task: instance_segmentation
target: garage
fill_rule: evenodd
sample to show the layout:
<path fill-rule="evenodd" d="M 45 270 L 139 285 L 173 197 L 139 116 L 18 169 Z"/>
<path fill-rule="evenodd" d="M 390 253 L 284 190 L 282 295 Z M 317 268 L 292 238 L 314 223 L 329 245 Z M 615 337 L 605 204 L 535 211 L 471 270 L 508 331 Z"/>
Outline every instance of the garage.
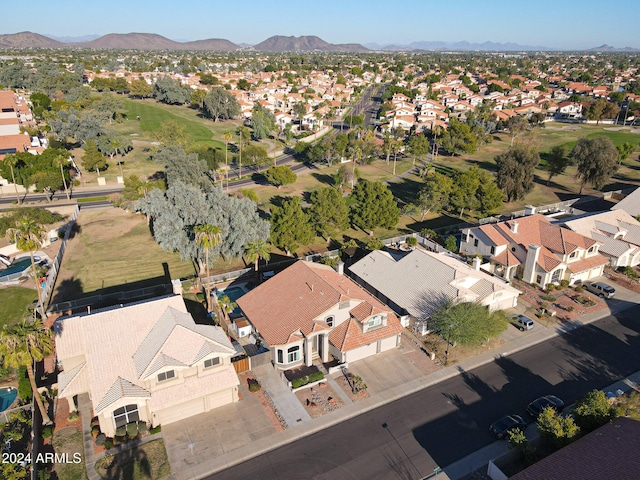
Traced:
<path fill-rule="evenodd" d="M 371 344 L 356 348 L 347 352 L 346 353 L 346 362 L 352 362 L 368 357 L 377 353 L 377 342 L 370 343 Z"/>
<path fill-rule="evenodd" d="M 385 339 L 380 340 L 380 352 L 382 352 L 395 348 L 398 344 L 398 338 L 397 336 L 393 336 Z"/>
<path fill-rule="evenodd" d="M 155 412 L 155 424 L 165 425 L 174 422 L 205 412 L 205 403 L 204 398 L 200 397 L 200 398 L 195 399 L 167 408 Z"/>

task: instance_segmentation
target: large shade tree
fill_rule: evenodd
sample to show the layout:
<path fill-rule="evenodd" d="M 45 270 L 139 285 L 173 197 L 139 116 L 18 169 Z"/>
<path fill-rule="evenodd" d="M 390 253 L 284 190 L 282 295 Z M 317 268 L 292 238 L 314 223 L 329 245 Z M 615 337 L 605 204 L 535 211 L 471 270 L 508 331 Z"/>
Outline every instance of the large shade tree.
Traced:
<path fill-rule="evenodd" d="M 581 195 L 585 185 L 589 184 L 600 190 L 617 170 L 618 166 L 617 161 L 619 153 L 610 138 L 606 136 L 598 136 L 592 139 L 586 138 L 582 138 L 578 140 L 570 155 L 576 165 L 577 169 L 576 177 L 581 181 L 580 192 Z"/>
<path fill-rule="evenodd" d="M 504 192 L 508 201 L 521 199 L 532 190 L 534 182 L 534 171 L 540 160 L 538 152 L 526 145 L 516 145 L 505 152 L 495 157 L 497 168 L 496 178 L 497 184 Z"/>
<path fill-rule="evenodd" d="M 400 211 L 394 198 L 392 193 L 384 183 L 365 180 L 359 180 L 350 196 L 352 201 L 351 210 L 352 223 L 356 226 L 365 230 L 370 230 L 376 227 L 393 228 L 398 223 Z"/>
<path fill-rule="evenodd" d="M 310 243 L 314 239 L 314 234 L 308 214 L 304 212 L 301 206 L 299 197 L 294 197 L 283 200 L 281 205 L 271 207 L 271 240 L 274 245 L 285 251 L 287 255 L 290 255 L 302 245 Z"/>
<path fill-rule="evenodd" d="M 148 192 L 145 198 L 138 200 L 135 208 L 151 218 L 154 237 L 160 246 L 167 251 L 178 252 L 183 260 L 204 260 L 204 251 L 196 245 L 193 235 L 193 226 L 198 225 L 211 224 L 219 227 L 221 231 L 221 242 L 210 250 L 210 255 L 220 255 L 228 260 L 241 257 L 244 251 L 244 246 L 252 241 L 265 241 L 269 236 L 269 222 L 260 218 L 256 204 L 250 200 L 228 195 L 216 186 L 210 185 L 202 189 L 194 185 L 189 185 L 177 179 L 166 191 L 155 189 Z"/>
<path fill-rule="evenodd" d="M 53 348 L 52 332 L 43 325 L 40 319 L 32 321 L 24 320 L 20 323 L 5 327 L 0 333 L 0 358 L 5 368 L 17 368 L 25 365 L 33 393 L 45 425 L 51 423 L 46 409 L 38 393 L 33 366 L 34 362 L 38 362 L 51 353 Z"/>

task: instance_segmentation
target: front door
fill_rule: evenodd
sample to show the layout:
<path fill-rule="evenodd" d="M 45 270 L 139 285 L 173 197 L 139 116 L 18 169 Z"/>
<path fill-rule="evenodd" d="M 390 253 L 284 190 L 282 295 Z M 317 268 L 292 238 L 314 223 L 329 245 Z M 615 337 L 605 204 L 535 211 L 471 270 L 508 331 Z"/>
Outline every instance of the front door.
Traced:
<path fill-rule="evenodd" d="M 316 349 L 318 354 L 321 360 L 323 357 L 323 344 L 324 346 L 323 336 L 319 335 L 317 336 L 316 337 Z"/>

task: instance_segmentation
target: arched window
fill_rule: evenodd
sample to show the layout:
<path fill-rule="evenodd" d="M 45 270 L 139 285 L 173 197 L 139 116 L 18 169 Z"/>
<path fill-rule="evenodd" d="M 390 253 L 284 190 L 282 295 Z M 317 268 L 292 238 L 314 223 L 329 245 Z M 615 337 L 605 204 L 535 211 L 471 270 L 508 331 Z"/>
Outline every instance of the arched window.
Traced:
<path fill-rule="evenodd" d="M 136 422 L 140 420 L 138 409 L 138 406 L 135 404 L 131 404 L 115 410 L 113 413 L 116 428 L 127 425 L 127 424 L 132 422 Z"/>
<path fill-rule="evenodd" d="M 325 320 L 325 321 L 329 327 L 333 327 L 334 325 L 334 316 L 328 316 Z"/>

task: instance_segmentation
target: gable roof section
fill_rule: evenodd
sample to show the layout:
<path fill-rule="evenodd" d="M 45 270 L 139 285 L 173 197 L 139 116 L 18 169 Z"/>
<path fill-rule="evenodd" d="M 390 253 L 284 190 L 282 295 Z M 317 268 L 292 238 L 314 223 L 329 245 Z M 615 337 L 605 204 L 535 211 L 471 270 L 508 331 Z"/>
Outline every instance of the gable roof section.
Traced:
<path fill-rule="evenodd" d="M 58 374 L 58 389 L 61 395 L 66 397 L 75 395 L 86 392 L 88 389 L 88 380 L 86 362 L 84 362 L 69 371 L 63 371 Z"/>
<path fill-rule="evenodd" d="M 362 346 L 370 344 L 390 337 L 399 334 L 404 330 L 395 314 L 389 313 L 387 317 L 387 325 L 364 333 L 357 319 L 351 318 L 337 326 L 329 335 L 329 339 L 331 343 L 342 352 L 346 352 Z"/>
<path fill-rule="evenodd" d="M 123 398 L 149 398 L 151 395 L 149 391 L 122 378 L 118 377 L 114 383 L 95 408 L 95 413 L 98 414 L 110 405 Z"/>
<path fill-rule="evenodd" d="M 640 188 L 638 188 L 628 195 L 611 208 L 611 210 L 624 210 L 629 214 L 634 217 L 640 215 Z"/>

